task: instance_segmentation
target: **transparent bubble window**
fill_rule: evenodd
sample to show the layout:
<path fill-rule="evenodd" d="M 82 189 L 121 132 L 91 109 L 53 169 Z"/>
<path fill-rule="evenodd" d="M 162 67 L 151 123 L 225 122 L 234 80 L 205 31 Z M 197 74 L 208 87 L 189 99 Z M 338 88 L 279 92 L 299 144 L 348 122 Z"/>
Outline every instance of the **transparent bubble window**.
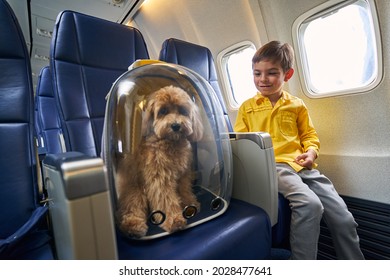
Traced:
<path fill-rule="evenodd" d="M 148 239 L 159 237 L 203 223 L 222 214 L 228 206 L 232 190 L 232 156 L 228 131 L 220 104 L 212 88 L 201 76 L 182 66 L 165 63 L 152 63 L 136 67 L 123 74 L 113 85 L 108 96 L 103 137 L 103 158 L 106 164 L 116 212 L 116 221 L 122 232 L 130 237 Z"/>

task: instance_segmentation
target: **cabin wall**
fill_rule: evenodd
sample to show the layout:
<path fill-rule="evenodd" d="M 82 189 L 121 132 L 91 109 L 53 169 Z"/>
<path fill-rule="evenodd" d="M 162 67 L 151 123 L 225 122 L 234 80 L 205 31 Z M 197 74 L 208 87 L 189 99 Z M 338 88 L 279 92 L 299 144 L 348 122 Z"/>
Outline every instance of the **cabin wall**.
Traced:
<path fill-rule="evenodd" d="M 249 40 L 258 46 L 267 41 L 264 32 L 262 18 L 257 0 L 191 0 L 187 1 L 179 0 L 151 0 L 144 3 L 131 24 L 136 27 L 141 31 L 145 38 L 151 58 L 156 59 L 158 57 L 161 46 L 164 40 L 172 37 L 194 43 L 206 46 L 210 49 L 215 59 L 219 52 L 225 48 L 241 41 Z"/>

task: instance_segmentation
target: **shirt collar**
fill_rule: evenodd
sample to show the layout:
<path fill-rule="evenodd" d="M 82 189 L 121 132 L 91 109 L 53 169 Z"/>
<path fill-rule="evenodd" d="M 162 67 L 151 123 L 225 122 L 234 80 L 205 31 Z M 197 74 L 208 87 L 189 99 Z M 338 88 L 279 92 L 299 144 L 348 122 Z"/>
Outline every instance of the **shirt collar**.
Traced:
<path fill-rule="evenodd" d="M 254 98 L 257 105 L 260 105 L 265 99 L 269 99 L 266 97 L 262 96 L 260 92 L 257 92 L 256 96 Z M 284 101 L 289 100 L 291 100 L 291 95 L 287 92 L 283 90 L 282 93 L 281 99 Z"/>
<path fill-rule="evenodd" d="M 259 93 L 261 92 L 257 92 L 256 96 L 254 96 L 255 103 L 258 105 L 262 103 L 265 99 L 266 98 Z"/>

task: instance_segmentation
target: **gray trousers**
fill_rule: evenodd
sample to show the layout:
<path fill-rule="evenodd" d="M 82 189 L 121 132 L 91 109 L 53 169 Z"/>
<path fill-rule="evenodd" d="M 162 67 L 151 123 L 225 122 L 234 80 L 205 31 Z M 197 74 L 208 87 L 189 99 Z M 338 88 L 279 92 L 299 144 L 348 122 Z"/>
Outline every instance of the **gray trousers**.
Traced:
<path fill-rule="evenodd" d="M 300 260 L 309 259 L 313 260 L 317 258 L 318 244 L 320 229 L 320 222 L 323 217 L 330 231 L 338 259 L 364 259 L 363 255 L 360 249 L 359 240 L 356 229 L 357 225 L 352 215 L 348 210 L 346 204 L 338 194 L 330 180 L 315 169 L 310 170 L 304 169 L 297 173 L 296 171 L 287 164 L 281 163 L 277 163 L 278 183 L 279 191 L 289 202 L 292 213 L 291 217 L 290 242 L 292 254 L 290 259 L 298 259 Z"/>

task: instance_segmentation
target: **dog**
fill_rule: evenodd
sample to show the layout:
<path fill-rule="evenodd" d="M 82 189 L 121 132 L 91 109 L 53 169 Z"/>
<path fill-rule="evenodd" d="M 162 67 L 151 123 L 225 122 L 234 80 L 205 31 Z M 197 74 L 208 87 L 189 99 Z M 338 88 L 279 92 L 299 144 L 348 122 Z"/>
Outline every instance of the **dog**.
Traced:
<path fill-rule="evenodd" d="M 145 236 L 148 230 L 147 224 L 150 213 L 159 213 L 151 217 L 153 223 L 157 224 L 167 232 L 171 233 L 183 229 L 188 222 L 183 215 L 183 209 L 189 206 L 199 210 L 200 205 L 192 191 L 192 172 L 193 154 L 191 142 L 199 141 L 203 136 L 203 127 L 199 109 L 186 91 L 174 86 L 166 86 L 152 93 L 147 99 L 141 130 L 142 137 L 138 149 L 133 155 L 125 156 L 119 161 L 116 173 L 119 205 L 118 212 L 119 227 L 124 232 L 131 236 L 139 238 Z"/>

